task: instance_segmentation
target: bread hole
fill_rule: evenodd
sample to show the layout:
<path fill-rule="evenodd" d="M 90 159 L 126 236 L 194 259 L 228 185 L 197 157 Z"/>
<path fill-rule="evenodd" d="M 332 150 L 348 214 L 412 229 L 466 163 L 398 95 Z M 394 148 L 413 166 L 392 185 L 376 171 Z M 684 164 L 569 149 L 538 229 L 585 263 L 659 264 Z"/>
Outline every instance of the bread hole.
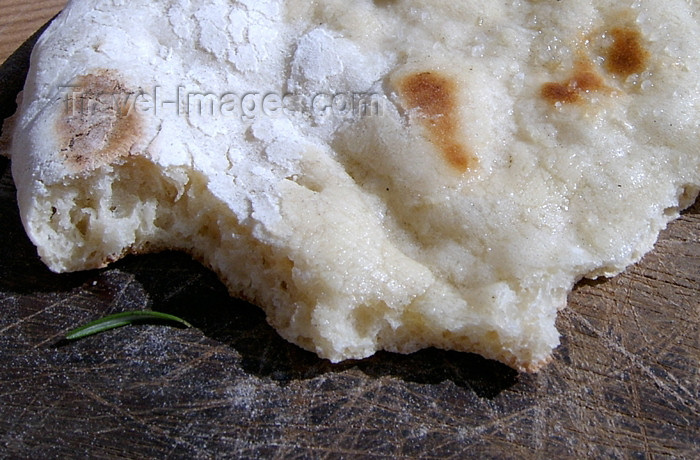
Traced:
<path fill-rule="evenodd" d="M 80 233 L 81 237 L 85 238 L 89 231 L 91 217 L 92 213 L 87 210 L 88 208 L 80 203 L 76 203 L 70 211 L 70 221 L 73 225 L 76 230 Z"/>
<path fill-rule="evenodd" d="M 221 237 L 220 233 L 216 227 L 206 224 L 204 224 L 199 228 L 198 233 L 199 235 L 214 241 L 220 241 Z"/>
<path fill-rule="evenodd" d="M 295 265 L 294 261 L 289 258 L 286 258 L 282 259 L 285 264 L 286 264 L 290 274 Z"/>
<path fill-rule="evenodd" d="M 286 178 L 286 179 L 296 183 L 301 186 L 315 193 L 320 193 L 324 189 L 323 185 L 316 181 L 308 175 L 295 174 Z"/>
<path fill-rule="evenodd" d="M 383 8 L 389 7 L 397 4 L 399 0 L 373 0 L 373 2 L 376 7 Z"/>
<path fill-rule="evenodd" d="M 86 214 L 82 214 L 80 219 L 78 219 L 75 223 L 75 227 L 81 235 L 83 237 L 87 236 L 89 225 L 89 216 Z"/>
<path fill-rule="evenodd" d="M 316 348 L 314 340 L 310 338 L 302 336 L 299 336 L 294 339 L 297 344 L 302 348 L 306 349 L 307 350 L 313 350 Z"/>
<path fill-rule="evenodd" d="M 369 332 L 374 324 L 374 315 L 368 306 L 359 306 L 353 310 L 353 320 L 354 326 L 359 335 L 363 336 L 367 336 Z"/>
<path fill-rule="evenodd" d="M 111 203 L 108 208 L 113 218 L 118 219 L 127 218 L 135 207 L 139 205 L 136 197 L 130 194 L 126 193 L 113 192 L 111 196 Z"/>
<path fill-rule="evenodd" d="M 665 217 L 670 217 L 675 218 L 679 213 L 679 208 L 674 206 L 675 207 L 669 207 L 664 209 L 664 213 L 663 211 Z"/>
<path fill-rule="evenodd" d="M 209 213 L 202 217 L 197 233 L 198 235 L 207 239 L 216 245 L 219 245 L 221 241 L 221 233 L 219 227 L 218 222 L 215 216 Z"/>
<path fill-rule="evenodd" d="M 693 205 L 696 201 L 700 192 L 700 188 L 691 184 L 687 184 L 682 186 L 678 195 L 678 206 L 669 207 L 664 210 L 664 216 L 672 218 L 676 218 L 681 211 Z"/>
<path fill-rule="evenodd" d="M 700 191 L 700 187 L 691 184 L 687 184 L 683 186 L 683 190 L 679 196 L 679 208 L 684 209 L 689 207 L 693 205 L 698 198 Z"/>
<path fill-rule="evenodd" d="M 495 331 L 491 330 L 486 333 L 484 338 L 486 342 L 498 343 L 500 342 L 499 335 L 497 331 Z"/>
<path fill-rule="evenodd" d="M 470 337 L 462 333 L 450 331 L 443 331 L 441 335 L 445 343 L 449 343 L 453 349 L 470 350 L 474 350 L 476 346 L 475 342 L 469 338 Z"/>
<path fill-rule="evenodd" d="M 380 301 L 372 305 L 361 305 L 355 308 L 352 313 L 353 323 L 354 327 L 358 334 L 364 337 L 373 336 L 380 330 L 380 319 L 383 318 L 385 312 L 389 309 L 385 302 Z"/>
<path fill-rule="evenodd" d="M 294 264 L 292 260 L 286 257 L 276 260 L 274 273 L 273 275 L 279 278 L 278 284 L 280 291 L 287 293 L 294 287 L 289 284 L 288 280 L 291 280 L 292 276 L 292 271 L 294 267 Z"/>
<path fill-rule="evenodd" d="M 167 230 L 173 227 L 174 223 L 174 215 L 170 212 L 158 212 L 154 221 L 154 225 L 158 228 L 162 229 Z M 157 207 L 159 210 L 163 208 L 162 206 Z"/>

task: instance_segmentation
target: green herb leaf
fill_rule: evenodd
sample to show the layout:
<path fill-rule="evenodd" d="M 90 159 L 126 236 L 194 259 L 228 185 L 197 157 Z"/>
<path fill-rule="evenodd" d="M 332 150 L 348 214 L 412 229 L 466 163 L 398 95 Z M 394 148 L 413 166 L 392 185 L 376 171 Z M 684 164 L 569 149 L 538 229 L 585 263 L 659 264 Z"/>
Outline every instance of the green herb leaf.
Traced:
<path fill-rule="evenodd" d="M 137 322 L 145 322 L 162 321 L 175 322 L 183 325 L 187 327 L 192 327 L 190 323 L 180 318 L 173 315 L 147 310 L 141 311 L 132 311 L 113 314 L 91 322 L 68 332 L 65 337 L 66 340 L 75 340 L 112 329 Z"/>

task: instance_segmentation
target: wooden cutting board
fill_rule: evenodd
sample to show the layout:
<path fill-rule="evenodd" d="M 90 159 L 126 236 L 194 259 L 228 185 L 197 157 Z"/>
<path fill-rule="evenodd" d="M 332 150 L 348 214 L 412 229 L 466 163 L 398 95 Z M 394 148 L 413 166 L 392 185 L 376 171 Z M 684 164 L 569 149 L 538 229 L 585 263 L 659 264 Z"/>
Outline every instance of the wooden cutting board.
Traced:
<path fill-rule="evenodd" d="M 642 262 L 612 280 L 579 283 L 557 323 L 563 339 L 552 364 L 536 375 L 519 374 L 503 365 L 469 354 L 429 350 L 405 356 L 382 352 L 366 360 L 333 365 L 280 339 L 257 308 L 230 298 L 215 276 L 184 255 L 172 253 L 129 258 L 103 270 L 64 275 L 52 274 L 40 263 L 20 224 L 8 159 L 0 159 L 0 359 L 0 456 L 9 458 L 144 457 L 207 458 L 472 458 L 700 458 L 700 202 L 664 231 L 655 249 Z M 60 343 L 61 336 L 72 327 L 111 312 L 150 308 L 178 314 L 196 327 L 183 329 L 154 325 L 122 328 L 71 344 Z M 21 23 L 27 14 L 33 31 L 59 8 L 62 2 L 31 2 L 16 6 L 0 0 L 0 51 L 15 47 L 31 32 Z M 0 110 L 11 112 L 12 88 L 22 85 L 25 56 L 17 55 L 0 69 Z M 25 12 L 8 21 L 7 6 Z"/>
<path fill-rule="evenodd" d="M 0 63 L 4 62 L 16 49 L 45 23 L 61 10 L 67 2 L 66 0 L 0 0 Z"/>

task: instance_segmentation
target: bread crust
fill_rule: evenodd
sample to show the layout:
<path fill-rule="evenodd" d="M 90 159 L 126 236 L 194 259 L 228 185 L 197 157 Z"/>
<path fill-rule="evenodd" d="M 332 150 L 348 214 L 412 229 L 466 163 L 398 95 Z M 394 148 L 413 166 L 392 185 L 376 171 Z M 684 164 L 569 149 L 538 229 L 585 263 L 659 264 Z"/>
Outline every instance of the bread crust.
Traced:
<path fill-rule="evenodd" d="M 199 2 L 197 7 L 174 0 L 120 2 L 72 0 L 38 41 L 13 132 L 10 152 L 23 224 L 45 263 L 56 272 L 103 267 L 127 254 L 172 249 L 187 252 L 215 271 L 233 294 L 263 307 L 270 323 L 287 339 L 332 361 L 365 357 L 381 349 L 408 353 L 427 346 L 476 352 L 525 372 L 536 372 L 548 363 L 559 340 L 554 321 L 574 283 L 582 277 L 612 276 L 638 260 L 652 247 L 659 231 L 696 197 L 700 188 L 699 138 L 700 58 L 692 47 L 700 38 L 698 3 L 646 0 L 641 2 L 583 1 L 564 6 L 557 2 L 525 2 L 507 7 L 497 2 L 355 2 L 351 8 L 338 0 L 307 3 L 277 1 Z"/>

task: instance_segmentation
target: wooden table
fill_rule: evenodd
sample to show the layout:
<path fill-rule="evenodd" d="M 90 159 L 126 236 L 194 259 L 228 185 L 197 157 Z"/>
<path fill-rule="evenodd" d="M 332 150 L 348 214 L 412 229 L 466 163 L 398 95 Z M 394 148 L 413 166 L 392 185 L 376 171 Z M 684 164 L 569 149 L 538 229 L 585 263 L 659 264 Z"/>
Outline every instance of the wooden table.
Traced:
<path fill-rule="evenodd" d="M 131 457 L 218 458 L 368 458 L 700 458 L 700 338 L 700 204 L 696 204 L 664 232 L 655 250 L 636 266 L 612 280 L 581 283 L 570 296 L 568 307 L 557 320 L 563 339 L 552 364 L 536 375 L 525 375 L 474 355 L 430 350 L 403 356 L 383 352 L 367 360 L 333 365 L 280 339 L 257 308 L 230 298 L 214 276 L 185 256 L 171 253 L 129 258 L 104 270 L 66 275 L 51 274 L 39 261 L 20 224 L 7 158 L 0 160 L 0 358 L 0 457 L 17 458 Z M 180 315 L 196 326 L 187 330 L 156 325 L 122 328 L 72 344 L 60 344 L 60 336 L 75 325 L 107 313 L 149 307 Z M 7 0 L 0 0 L 1 52 L 7 54 L 46 19 L 50 18 L 62 2 L 32 2 L 13 7 Z M 0 77 L 12 78 L 15 71 L 2 68 Z"/>
<path fill-rule="evenodd" d="M 38 29 L 56 14 L 66 4 L 68 0 L 0 0 L 0 63 L 4 62 L 10 54 L 14 51 Z"/>

